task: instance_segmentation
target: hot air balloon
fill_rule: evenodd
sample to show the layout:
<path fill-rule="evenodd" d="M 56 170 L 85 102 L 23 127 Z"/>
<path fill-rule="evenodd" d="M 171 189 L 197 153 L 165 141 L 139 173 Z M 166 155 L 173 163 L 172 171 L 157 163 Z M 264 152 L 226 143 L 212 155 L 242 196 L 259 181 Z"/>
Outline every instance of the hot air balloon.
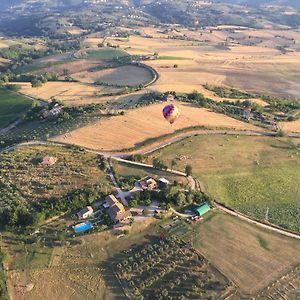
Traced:
<path fill-rule="evenodd" d="M 163 115 L 167 121 L 171 124 L 173 124 L 179 116 L 180 112 L 178 108 L 173 104 L 172 104 L 165 106 L 163 109 Z"/>

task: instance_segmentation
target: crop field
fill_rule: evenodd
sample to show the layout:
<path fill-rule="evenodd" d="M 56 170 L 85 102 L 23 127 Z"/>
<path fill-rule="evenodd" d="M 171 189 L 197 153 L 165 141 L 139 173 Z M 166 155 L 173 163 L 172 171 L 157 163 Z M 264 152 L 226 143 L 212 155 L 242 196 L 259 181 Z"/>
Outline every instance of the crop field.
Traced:
<path fill-rule="evenodd" d="M 113 165 L 116 172 L 116 174 L 120 177 L 122 177 L 131 176 L 139 178 L 143 178 L 147 176 L 151 176 L 156 179 L 163 178 L 161 177 L 165 178 L 171 182 L 175 180 L 180 183 L 184 184 L 188 184 L 186 177 L 173 175 L 170 175 L 170 173 L 162 171 L 149 168 L 140 167 L 124 163 L 116 162 L 115 161 Z"/>
<path fill-rule="evenodd" d="M 162 110 L 165 104 L 156 104 L 149 106 L 127 111 L 124 116 L 120 116 L 98 122 L 94 124 L 79 129 L 69 133 L 66 139 L 64 136 L 53 139 L 55 140 L 87 147 L 94 149 L 110 151 L 125 149 L 139 145 L 148 139 L 159 137 L 166 134 L 175 132 L 177 130 L 193 126 L 205 126 L 214 128 L 217 127 L 255 130 L 259 130 L 255 126 L 236 120 L 226 116 L 209 111 L 207 109 L 195 107 L 185 103 L 176 103 L 181 112 L 181 114 L 177 121 L 172 126 L 162 117 Z"/>
<path fill-rule="evenodd" d="M 107 268 L 106 260 L 120 252 L 119 257 L 125 257 L 125 254 L 120 253 L 136 244 L 141 244 L 149 241 L 149 236 L 155 235 L 159 227 L 149 221 L 142 224 L 136 224 L 130 228 L 130 234 L 121 240 L 108 231 L 87 235 L 81 238 L 70 239 L 71 246 L 61 246 L 57 245 L 49 247 L 36 244 L 27 246 L 29 255 L 26 263 L 25 247 L 18 247 L 21 243 L 21 236 L 12 236 L 6 233 L 3 237 L 3 245 L 12 259 L 14 263 L 8 262 L 8 283 L 10 295 L 14 295 L 13 299 L 19 300 L 23 299 L 32 300 L 40 300 L 41 294 L 46 299 L 73 299 L 77 300 L 86 299 L 104 299 L 108 300 L 117 299 L 121 300 L 125 299 L 118 282 L 114 279 L 114 275 L 111 268 Z M 31 291 L 25 293 L 23 285 L 26 281 L 31 283 L 35 286 Z M 85 241 L 82 245 L 78 242 L 82 239 Z M 41 229 L 42 232 L 49 227 Z"/>
<path fill-rule="evenodd" d="M 193 246 L 224 274 L 238 286 L 242 294 L 254 296 L 273 282 L 293 269 L 300 261 L 299 250 L 300 252 L 300 244 L 299 240 L 292 239 L 261 229 L 258 227 L 240 220 L 235 217 L 218 212 L 203 222 L 196 225 L 194 229 L 194 236 L 192 242 Z M 288 281 L 283 288 L 289 289 Z M 269 295 L 270 291 L 266 290 L 265 296 Z M 278 298 L 269 298 L 272 299 L 280 299 Z M 258 297 L 256 299 L 263 299 Z"/>
<path fill-rule="evenodd" d="M 40 87 L 32 88 L 30 83 L 21 83 L 21 92 L 27 95 L 49 101 L 53 97 L 64 102 L 68 106 L 75 106 L 84 104 L 95 103 L 101 103 L 106 102 L 105 97 L 103 100 L 102 96 L 108 93 L 112 93 L 120 91 L 122 89 L 118 88 L 101 86 L 97 86 L 84 83 L 74 82 L 48 82 Z"/>
<path fill-rule="evenodd" d="M 25 97 L 15 93 L 2 89 L 0 89 L 0 128 L 6 126 L 10 123 L 17 119 L 19 115 L 25 112 L 31 107 L 31 103 L 32 101 Z"/>
<path fill-rule="evenodd" d="M 271 223 L 300 232 L 299 214 L 300 210 L 299 202 L 300 190 L 298 184 L 300 177 L 299 151 L 297 147 L 298 140 L 291 141 L 284 138 L 256 137 L 239 136 L 238 138 L 233 136 L 200 136 L 187 139 L 152 154 L 159 157 L 164 161 L 170 161 L 175 158 L 178 162 L 177 168 L 183 170 L 186 164 L 192 165 L 194 174 L 204 185 L 206 191 L 219 201 L 250 216 L 263 220 L 267 219 Z"/>
<path fill-rule="evenodd" d="M 225 85 L 254 92 L 300 97 L 300 81 L 294 76 L 299 68 L 300 56 L 299 51 L 300 33 L 271 30 L 259 30 L 234 29 L 230 30 L 221 28 L 212 30 L 200 30 L 196 32 L 191 32 L 185 29 L 176 29 L 181 32 L 172 32 L 173 39 L 168 39 L 156 29 L 156 34 L 150 34 L 153 38 L 141 36 L 132 36 L 127 40 L 108 39 L 111 43 L 118 44 L 130 54 L 149 54 L 157 52 L 162 59 L 146 62 L 160 72 L 160 78 L 153 87 L 161 91 L 174 90 L 181 92 L 201 91 L 201 85 L 205 83 L 220 85 Z M 289 44 L 289 52 L 285 54 L 278 50 L 278 47 L 286 46 L 288 40 L 278 39 L 278 35 L 296 39 L 296 44 Z M 226 39 L 232 41 L 226 43 Z M 270 92 L 269 86 L 273 86 Z M 153 32 L 154 28 L 148 29 Z M 175 63 L 178 67 L 174 68 Z M 228 46 L 224 46 L 225 42 Z"/>
<path fill-rule="evenodd" d="M 300 121 L 298 118 L 298 120 L 290 122 L 282 122 L 280 123 L 280 127 L 286 132 L 294 132 L 299 133 L 300 131 Z"/>
<path fill-rule="evenodd" d="M 87 71 L 75 74 L 73 77 L 81 82 L 92 83 L 97 81 L 106 85 L 117 86 L 134 86 L 143 85 L 149 82 L 153 79 L 151 72 L 147 69 L 143 67 L 135 66 L 131 65 L 122 66 L 117 68 L 107 69 L 99 71 L 93 72 L 89 72 Z"/>
<path fill-rule="evenodd" d="M 133 299 L 140 299 L 142 294 L 143 299 L 163 299 L 168 296 L 177 299 L 198 299 L 207 298 L 224 299 L 233 293 L 234 287 L 225 276 L 224 276 L 216 269 L 202 256 L 192 249 L 187 248 L 185 243 L 177 239 L 172 237 L 161 240 L 157 237 L 153 237 L 152 243 L 145 244 L 142 246 L 131 248 L 127 257 L 121 257 L 118 255 L 108 261 L 112 262 L 117 278 L 118 278 L 128 298 Z"/>
<path fill-rule="evenodd" d="M 31 202 L 48 199 L 51 197 L 61 197 L 73 190 L 92 186 L 97 183 L 102 186 L 103 191 L 110 191 L 110 186 L 106 179 L 104 174 L 97 165 L 97 159 L 96 155 L 63 148 L 64 147 L 46 146 L 29 146 L 15 150 L 14 152 L 2 153 L 0 157 L 0 177 L 7 186 L 13 186 L 17 191 L 21 192 L 26 201 Z M 46 156 L 52 156 L 57 158 L 57 162 L 51 166 L 42 165 L 41 160 Z"/>
<path fill-rule="evenodd" d="M 121 57 L 128 56 L 127 52 L 121 49 L 107 48 L 102 48 L 104 49 L 89 50 L 87 53 L 87 57 L 88 59 L 97 60 L 111 60 L 115 58 L 119 58 Z"/>

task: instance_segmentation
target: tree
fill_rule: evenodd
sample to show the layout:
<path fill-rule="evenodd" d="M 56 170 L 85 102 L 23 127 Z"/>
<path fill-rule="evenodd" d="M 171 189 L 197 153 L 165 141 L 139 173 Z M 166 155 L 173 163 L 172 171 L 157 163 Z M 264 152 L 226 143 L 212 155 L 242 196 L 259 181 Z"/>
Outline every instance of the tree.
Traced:
<path fill-rule="evenodd" d="M 171 165 L 172 171 L 173 169 L 177 164 L 177 163 L 176 159 L 172 159 L 171 164 Z"/>
<path fill-rule="evenodd" d="M 178 206 L 184 206 L 186 201 L 186 197 L 184 193 L 181 192 L 177 194 L 176 198 L 176 202 Z"/>
<path fill-rule="evenodd" d="M 277 137 L 284 137 L 286 135 L 284 131 L 281 129 L 279 129 L 276 134 Z"/>
<path fill-rule="evenodd" d="M 65 69 L 67 68 L 63 69 L 63 74 L 66 78 L 67 77 L 71 74 L 70 73 L 69 69 Z"/>
<path fill-rule="evenodd" d="M 185 174 L 186 172 L 187 176 L 191 176 L 192 174 L 192 166 L 190 165 L 186 165 L 185 170 Z"/>
<path fill-rule="evenodd" d="M 134 198 L 132 199 L 130 199 L 129 202 L 129 207 L 134 208 L 132 207 L 137 207 L 138 203 L 138 200 Z"/>
<path fill-rule="evenodd" d="M 42 82 L 36 78 L 35 78 L 31 80 L 31 83 L 32 87 L 41 87 L 42 86 Z"/>

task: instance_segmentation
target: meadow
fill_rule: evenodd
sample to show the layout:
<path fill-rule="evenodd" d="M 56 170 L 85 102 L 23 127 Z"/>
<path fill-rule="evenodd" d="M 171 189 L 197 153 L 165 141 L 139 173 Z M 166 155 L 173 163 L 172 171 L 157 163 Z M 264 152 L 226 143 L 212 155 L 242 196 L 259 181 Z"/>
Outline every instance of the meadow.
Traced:
<path fill-rule="evenodd" d="M 17 119 L 20 115 L 28 110 L 31 106 L 32 101 L 29 99 L 23 96 L 16 93 L 11 92 L 4 89 L 0 89 L 0 128 L 6 126 L 10 123 Z"/>
<path fill-rule="evenodd" d="M 89 50 L 87 53 L 87 57 L 88 59 L 97 60 L 111 60 L 116 58 L 120 58 L 126 56 L 128 56 L 128 53 L 125 51 L 121 49 L 107 48 L 101 48 L 103 49 Z"/>
<path fill-rule="evenodd" d="M 193 126 L 205 126 L 213 128 L 219 127 L 224 128 L 234 128 L 242 130 L 260 130 L 257 127 L 220 114 L 215 113 L 203 108 L 200 108 L 184 103 L 177 102 L 176 105 L 180 109 L 181 114 L 177 121 L 172 126 L 162 117 L 162 110 L 165 104 L 161 103 L 148 106 L 128 111 L 122 116 L 113 117 L 109 119 L 100 121 L 88 126 L 83 127 L 77 130 L 70 132 L 67 137 L 64 136 L 56 137 L 52 140 L 88 147 L 93 149 L 109 151 L 116 150 L 120 150 L 138 146 L 146 140 L 159 137 L 163 135 L 173 133 L 177 130 Z"/>
<path fill-rule="evenodd" d="M 300 210 L 299 201 L 300 191 L 298 183 L 300 176 L 299 151 L 295 146 L 299 140 L 292 141 L 282 138 L 236 136 L 201 136 L 186 139 L 152 154 L 151 159 L 158 157 L 165 161 L 177 160 L 177 168 L 183 171 L 186 164 L 192 165 L 194 176 L 202 182 L 206 192 L 224 204 L 253 217 L 270 222 L 288 229 L 300 232 L 299 214 Z"/>

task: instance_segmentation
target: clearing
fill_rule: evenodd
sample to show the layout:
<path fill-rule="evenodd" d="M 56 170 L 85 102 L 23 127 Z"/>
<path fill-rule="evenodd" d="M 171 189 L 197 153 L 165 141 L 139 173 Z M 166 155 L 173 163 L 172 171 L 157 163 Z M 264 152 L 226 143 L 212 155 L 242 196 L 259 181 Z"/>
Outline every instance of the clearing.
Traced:
<path fill-rule="evenodd" d="M 151 161 L 154 155 L 159 157 L 164 161 L 177 160 L 177 169 L 184 170 L 185 165 L 189 164 L 193 166 L 193 175 L 202 182 L 207 192 L 224 204 L 253 217 L 264 220 L 268 210 L 267 219 L 271 223 L 300 232 L 300 223 L 299 219 L 300 207 L 299 203 L 300 191 L 299 185 L 300 175 L 300 164 L 299 151 L 297 147 L 298 140 L 294 141 L 284 138 L 237 136 L 228 136 L 202 136 L 189 138 L 160 150 L 151 155 Z"/>
<path fill-rule="evenodd" d="M 140 145 L 146 140 L 159 137 L 166 134 L 173 133 L 177 130 L 194 126 L 200 126 L 230 128 L 234 128 L 242 130 L 260 130 L 259 128 L 223 115 L 215 113 L 203 108 L 199 108 L 189 104 L 176 102 L 176 104 L 180 110 L 181 114 L 177 121 L 172 126 L 162 117 L 162 110 L 165 104 L 164 103 L 156 104 L 132 110 L 127 111 L 124 116 L 113 117 L 79 129 L 71 132 L 66 136 L 62 136 L 52 139 L 54 140 L 86 147 L 98 150 L 103 150 L 108 151 L 125 149 Z"/>
<path fill-rule="evenodd" d="M 4 89 L 0 89 L 0 128 L 6 126 L 10 123 L 17 119 L 20 115 L 28 110 L 31 106 L 32 101 L 29 99 L 23 96 L 13 92 Z"/>

